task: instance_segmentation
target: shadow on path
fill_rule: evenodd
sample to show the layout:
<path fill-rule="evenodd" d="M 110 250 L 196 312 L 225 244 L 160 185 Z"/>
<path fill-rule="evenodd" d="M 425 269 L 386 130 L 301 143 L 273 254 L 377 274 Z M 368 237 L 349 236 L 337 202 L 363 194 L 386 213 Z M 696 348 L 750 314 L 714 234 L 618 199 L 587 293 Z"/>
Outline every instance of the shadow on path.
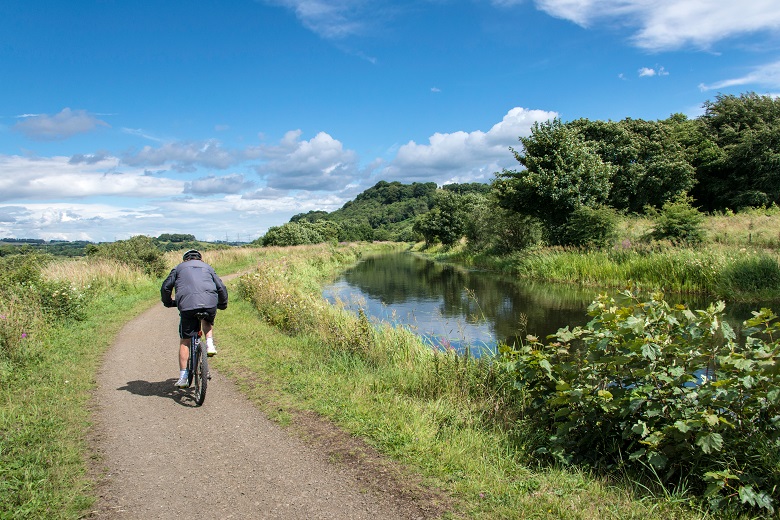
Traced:
<path fill-rule="evenodd" d="M 135 395 L 147 397 L 159 397 L 171 399 L 183 406 L 192 407 L 196 406 L 195 399 L 191 389 L 183 389 L 175 387 L 176 378 L 170 378 L 163 381 L 153 382 L 138 380 L 130 381 L 124 386 L 118 387 L 117 390 L 126 391 Z"/>

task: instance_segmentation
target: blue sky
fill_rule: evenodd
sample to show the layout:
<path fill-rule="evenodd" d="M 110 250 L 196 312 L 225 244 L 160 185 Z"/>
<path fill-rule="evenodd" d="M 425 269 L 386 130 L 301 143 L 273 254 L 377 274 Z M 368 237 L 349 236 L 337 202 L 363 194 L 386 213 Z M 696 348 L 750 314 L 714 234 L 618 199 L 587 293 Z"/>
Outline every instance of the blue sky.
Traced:
<path fill-rule="evenodd" d="M 379 180 L 408 182 L 489 182 L 497 171 L 518 166 L 510 151 L 536 120 L 588 118 L 594 120 L 663 119 L 676 112 L 699 117 L 704 102 L 722 94 L 780 94 L 780 3 L 776 0 L 407 0 L 138 0 L 4 0 L 0 20 L 0 237 L 109 241 L 141 234 L 190 233 L 203 240 L 253 240 L 298 213 L 314 210 L 334 211 Z"/>

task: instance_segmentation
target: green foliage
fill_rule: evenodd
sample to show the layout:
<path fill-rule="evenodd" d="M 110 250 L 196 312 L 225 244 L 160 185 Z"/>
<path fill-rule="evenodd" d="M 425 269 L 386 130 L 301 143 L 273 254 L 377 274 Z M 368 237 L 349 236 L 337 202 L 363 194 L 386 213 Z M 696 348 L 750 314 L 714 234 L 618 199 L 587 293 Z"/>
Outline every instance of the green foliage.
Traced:
<path fill-rule="evenodd" d="M 751 92 L 740 95 L 717 95 L 715 102 L 709 101 L 704 104 L 705 113 L 700 119 L 707 137 L 714 143 L 716 148 L 701 159 L 699 169 L 699 183 L 693 193 L 699 203 L 707 210 L 739 209 L 750 206 L 763 206 L 780 201 L 780 174 L 777 166 L 780 159 L 780 99 L 767 95 L 761 96 Z"/>
<path fill-rule="evenodd" d="M 341 228 L 337 223 L 325 220 L 321 220 L 313 223 L 305 220 L 300 220 L 295 222 L 289 222 L 280 226 L 271 227 L 264 236 L 259 239 L 260 244 L 264 246 L 277 246 L 284 247 L 288 246 L 317 244 L 325 242 L 337 242 L 342 232 Z"/>
<path fill-rule="evenodd" d="M 583 206 L 573 211 L 565 226 L 562 241 L 566 244 L 579 247 L 596 248 L 611 246 L 617 235 L 617 228 L 618 214 L 611 208 L 602 206 L 594 208 Z"/>
<path fill-rule="evenodd" d="M 561 243 L 565 225 L 573 211 L 582 206 L 597 206 L 607 202 L 613 168 L 600 157 L 575 129 L 556 119 L 551 122 L 535 123 L 530 137 L 520 137 L 525 152 L 514 151 L 515 158 L 526 169 L 517 171 L 505 170 L 497 175 L 494 185 L 499 204 L 503 207 L 538 219 L 545 224 L 551 243 Z"/>
<path fill-rule="evenodd" d="M 84 319 L 89 294 L 86 290 L 65 282 L 45 280 L 42 276 L 41 269 L 51 261 L 51 257 L 32 251 L 27 253 L 0 258 L 0 381 L 2 381 L 3 364 L 21 365 L 28 361 L 28 346 L 36 329 L 40 329 L 44 323 L 62 322 Z"/>
<path fill-rule="evenodd" d="M 165 233 L 167 234 L 162 234 L 157 237 L 157 240 L 163 242 L 171 242 L 175 243 L 188 242 L 195 242 L 196 240 L 195 236 L 191 234 L 169 234 Z"/>
<path fill-rule="evenodd" d="M 154 277 L 159 277 L 165 274 L 167 267 L 163 254 L 157 246 L 155 240 L 150 237 L 142 235 L 138 235 L 126 240 L 122 240 L 110 243 L 104 243 L 90 249 L 88 253 L 92 256 L 111 259 L 127 265 L 140 268 L 147 274 Z"/>
<path fill-rule="evenodd" d="M 506 209 L 497 206 L 493 200 L 487 197 L 472 195 L 466 206 L 467 215 L 464 225 L 464 234 L 467 240 L 468 250 L 475 252 L 483 252 L 499 255 L 504 255 L 531 247 L 540 243 L 542 239 L 542 228 L 538 219 Z"/>
<path fill-rule="evenodd" d="M 705 217 L 697 208 L 693 207 L 691 197 L 683 196 L 665 203 L 660 212 L 648 207 L 648 214 L 655 219 L 655 225 L 651 235 L 656 240 L 668 239 L 672 241 L 690 244 L 697 244 L 703 241 L 703 233 L 702 224 Z"/>
<path fill-rule="evenodd" d="M 582 118 L 569 123 L 599 155 L 604 162 L 614 167 L 609 198 L 610 205 L 616 209 L 637 212 L 641 212 L 645 206 L 660 207 L 663 203 L 689 191 L 695 183 L 695 171 L 686 154 L 687 149 L 679 140 L 676 126 L 684 124 L 684 120 L 673 119 L 669 121 L 647 121 L 628 118 L 618 122 L 590 121 Z"/>
<path fill-rule="evenodd" d="M 628 290 L 616 298 L 601 296 L 588 308 L 593 320 L 585 327 L 561 329 L 547 345 L 532 337 L 516 351 L 504 348 L 506 363 L 516 373 L 517 383 L 526 399 L 526 422 L 545 435 L 538 437 L 537 453 L 565 463 L 584 463 L 607 468 L 620 467 L 671 486 L 682 481 L 706 498 L 713 509 L 775 510 L 772 496 L 780 483 L 780 369 L 780 324 L 775 314 L 764 308 L 746 322 L 748 336 L 744 344 L 737 343 L 733 330 L 722 320 L 723 302 L 695 312 L 682 306 L 672 307 L 658 294 L 645 302 Z"/>
<path fill-rule="evenodd" d="M 718 283 L 718 292 L 723 296 L 736 299 L 742 299 L 743 295 L 749 295 L 754 298 L 768 292 L 767 297 L 774 294 L 775 288 L 780 287 L 780 266 L 776 258 L 765 253 L 755 254 L 749 254 L 746 251 L 727 265 L 720 271 Z"/>

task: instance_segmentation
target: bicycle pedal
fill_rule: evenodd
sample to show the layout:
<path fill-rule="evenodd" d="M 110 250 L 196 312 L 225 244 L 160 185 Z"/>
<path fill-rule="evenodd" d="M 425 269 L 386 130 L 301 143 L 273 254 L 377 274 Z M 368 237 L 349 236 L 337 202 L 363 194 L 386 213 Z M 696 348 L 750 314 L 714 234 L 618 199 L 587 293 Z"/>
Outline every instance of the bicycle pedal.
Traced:
<path fill-rule="evenodd" d="M 211 380 L 212 377 L 211 376 L 210 371 L 207 375 L 207 379 L 210 380 Z"/>

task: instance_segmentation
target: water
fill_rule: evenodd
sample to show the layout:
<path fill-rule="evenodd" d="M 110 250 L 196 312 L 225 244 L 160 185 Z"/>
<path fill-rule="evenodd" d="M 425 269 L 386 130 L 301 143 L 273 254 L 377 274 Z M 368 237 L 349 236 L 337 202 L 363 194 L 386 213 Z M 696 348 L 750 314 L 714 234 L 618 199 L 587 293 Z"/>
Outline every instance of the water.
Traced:
<path fill-rule="evenodd" d="M 406 253 L 392 253 L 366 259 L 345 273 L 333 284 L 325 288 L 323 295 L 330 303 L 340 302 L 355 313 L 360 307 L 372 319 L 407 327 L 428 340 L 435 348 L 448 349 L 479 355 L 494 351 L 497 342 L 513 344 L 528 334 L 543 338 L 566 326 L 585 325 L 590 318 L 586 314 L 587 307 L 599 293 L 598 289 L 584 289 L 568 285 L 519 282 L 491 273 L 468 270 L 454 265 L 438 263 Z M 748 305 L 728 305 L 726 318 L 739 334 L 741 322 L 762 304 Z M 694 309 L 706 308 L 710 301 L 704 298 L 680 297 L 673 303 L 683 303 Z"/>

